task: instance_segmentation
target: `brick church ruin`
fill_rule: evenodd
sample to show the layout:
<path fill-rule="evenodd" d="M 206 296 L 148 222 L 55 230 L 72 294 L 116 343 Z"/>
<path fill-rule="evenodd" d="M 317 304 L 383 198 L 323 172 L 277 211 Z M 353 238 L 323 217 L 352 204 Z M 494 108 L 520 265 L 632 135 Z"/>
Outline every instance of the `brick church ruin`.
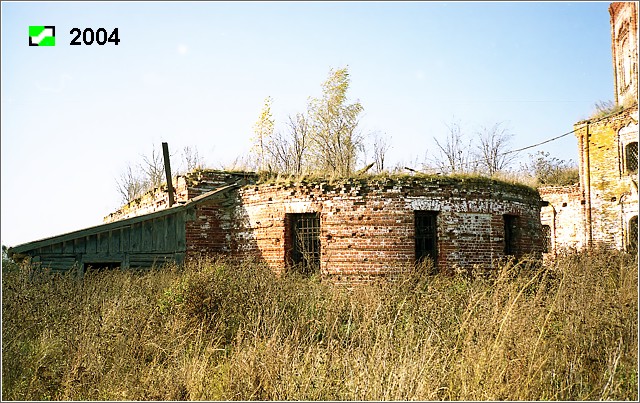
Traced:
<path fill-rule="evenodd" d="M 611 14 L 616 103 L 625 107 L 606 117 L 578 122 L 575 126 L 579 147 L 580 183 L 572 186 L 533 188 L 492 179 L 419 175 L 373 176 L 326 180 L 260 179 L 255 173 L 198 170 L 173 179 L 172 187 L 157 188 L 106 217 L 101 225 L 17 246 L 9 250 L 9 255 L 55 271 L 75 270 L 82 271 L 89 267 L 149 267 L 167 262 L 180 263 L 203 256 L 223 256 L 240 259 L 252 258 L 266 263 L 275 271 L 298 270 L 340 280 L 400 274 L 420 260 L 431 259 L 439 271 L 451 271 L 457 268 L 490 268 L 506 257 L 540 256 L 542 252 L 554 253 L 564 248 L 583 248 L 600 243 L 616 248 L 629 250 L 637 247 L 638 191 L 638 92 L 637 3 L 612 3 L 609 9 Z"/>
<path fill-rule="evenodd" d="M 538 188 L 542 198 L 549 203 L 541 212 L 541 219 L 546 238 L 546 252 L 556 253 L 563 249 L 582 249 L 600 245 L 621 250 L 637 251 L 638 231 L 638 2 L 627 2 L 610 4 L 615 105 L 617 110 L 608 115 L 578 122 L 573 126 L 578 141 L 579 183 L 569 186 Z"/>

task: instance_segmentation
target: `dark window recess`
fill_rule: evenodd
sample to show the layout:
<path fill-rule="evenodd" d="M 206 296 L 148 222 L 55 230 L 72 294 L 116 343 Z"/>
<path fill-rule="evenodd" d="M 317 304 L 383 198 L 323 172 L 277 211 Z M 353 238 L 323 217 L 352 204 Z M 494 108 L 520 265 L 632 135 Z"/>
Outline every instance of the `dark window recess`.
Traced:
<path fill-rule="evenodd" d="M 638 142 L 633 142 L 628 144 L 625 148 L 626 168 L 628 172 L 637 172 L 638 168 Z"/>
<path fill-rule="evenodd" d="M 303 274 L 313 274 L 319 272 L 320 266 L 320 221 L 319 214 L 315 213 L 304 213 L 300 214 L 287 214 L 289 238 L 290 242 L 288 250 L 289 252 L 288 260 L 290 268 Z"/>
<path fill-rule="evenodd" d="M 543 253 L 549 253 L 551 250 L 551 227 L 548 225 L 542 225 L 543 243 Z"/>
<path fill-rule="evenodd" d="M 433 211 L 415 211 L 415 252 L 416 262 L 418 263 L 427 258 L 432 260 L 435 267 L 437 260 L 437 212 Z"/>
<path fill-rule="evenodd" d="M 504 215 L 504 237 L 505 247 L 504 251 L 505 255 L 516 255 L 517 220 L 517 216 L 511 215 Z"/>
<path fill-rule="evenodd" d="M 638 216 L 635 216 L 630 219 L 629 224 L 629 228 L 628 250 L 635 253 L 638 249 Z"/>

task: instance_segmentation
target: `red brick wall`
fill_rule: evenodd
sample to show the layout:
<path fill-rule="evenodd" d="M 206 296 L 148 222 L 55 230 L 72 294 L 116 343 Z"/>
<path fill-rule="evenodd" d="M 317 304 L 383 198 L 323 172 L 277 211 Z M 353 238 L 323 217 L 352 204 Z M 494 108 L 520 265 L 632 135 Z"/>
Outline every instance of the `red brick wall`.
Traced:
<path fill-rule="evenodd" d="M 476 265 L 486 267 L 504 256 L 504 214 L 517 215 L 518 233 L 516 244 L 516 257 L 531 253 L 540 254 L 542 247 L 539 195 L 535 190 L 484 179 L 474 180 L 465 179 L 408 177 L 403 179 L 347 180 L 339 183 L 271 184 L 247 186 L 238 190 L 235 208 L 225 208 L 213 205 L 197 207 L 193 221 L 187 224 L 187 251 L 210 251 L 227 253 L 238 258 L 254 256 L 264 260 L 277 272 L 285 270 L 285 214 L 290 213 L 307 213 L 316 212 L 320 214 L 321 270 L 323 275 L 340 276 L 397 274 L 412 264 L 415 258 L 415 235 L 414 210 L 438 211 L 437 224 L 438 266 L 441 271 Z"/>
<path fill-rule="evenodd" d="M 228 215 L 218 201 L 207 201 L 189 210 L 187 220 L 185 224 L 186 246 L 186 250 L 187 258 L 192 258 L 200 255 L 221 254 L 230 253 L 232 246 L 227 238 L 228 230 Z"/>

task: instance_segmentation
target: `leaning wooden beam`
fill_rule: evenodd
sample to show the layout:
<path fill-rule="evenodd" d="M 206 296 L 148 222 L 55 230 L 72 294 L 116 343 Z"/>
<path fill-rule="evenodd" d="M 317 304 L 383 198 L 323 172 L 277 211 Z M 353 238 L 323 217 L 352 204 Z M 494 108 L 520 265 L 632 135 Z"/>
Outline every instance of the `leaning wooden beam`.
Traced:
<path fill-rule="evenodd" d="M 172 178 L 170 164 L 169 154 L 168 147 L 168 143 L 164 142 L 163 141 L 162 145 L 164 160 L 164 164 L 166 176 L 168 193 L 169 201 L 169 208 L 174 204 L 174 196 L 172 182 Z"/>

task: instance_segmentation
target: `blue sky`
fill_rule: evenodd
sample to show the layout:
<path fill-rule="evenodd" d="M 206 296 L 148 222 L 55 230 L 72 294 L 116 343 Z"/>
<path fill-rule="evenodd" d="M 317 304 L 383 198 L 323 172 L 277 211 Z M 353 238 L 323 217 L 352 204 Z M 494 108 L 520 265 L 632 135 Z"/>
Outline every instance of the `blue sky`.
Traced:
<path fill-rule="evenodd" d="M 591 115 L 595 102 L 614 99 L 608 2 L 84 2 L 2 2 L 1 242 L 10 246 L 99 224 L 103 217 L 121 205 L 115 179 L 131 164 L 135 164 L 166 140 L 173 154 L 186 146 L 195 147 L 208 167 L 220 168 L 249 151 L 252 127 L 267 96 L 272 97 L 277 131 L 289 116 L 305 110 L 308 98 L 319 96 L 330 69 L 348 66 L 351 77 L 349 100 L 359 100 L 364 108 L 361 124 L 363 131 L 379 131 L 391 138 L 388 163 L 410 165 L 436 155 L 434 137 L 444 139 L 447 124 L 457 120 L 469 133 L 479 126 L 502 122 L 513 132 L 512 148 L 524 147 L 570 131 L 574 123 Z M 118 29 L 120 44 L 70 46 L 72 28 Z M 55 25 L 56 47 L 28 47 L 28 25 Z M 529 151 L 544 150 L 565 161 L 578 158 L 573 135 Z"/>

